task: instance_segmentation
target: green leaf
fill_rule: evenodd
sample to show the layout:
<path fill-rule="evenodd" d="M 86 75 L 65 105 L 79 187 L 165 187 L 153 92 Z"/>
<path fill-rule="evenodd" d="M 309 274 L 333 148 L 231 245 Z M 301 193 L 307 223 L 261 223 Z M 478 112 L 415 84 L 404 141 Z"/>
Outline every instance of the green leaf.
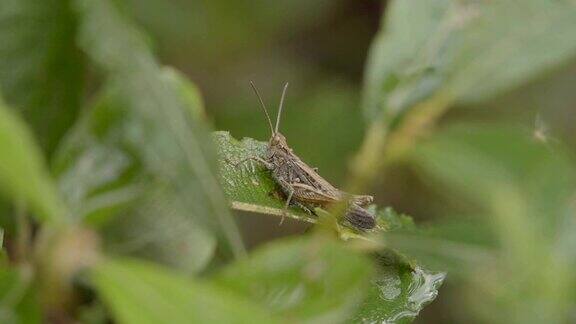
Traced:
<path fill-rule="evenodd" d="M 461 227 L 441 228 L 431 233 L 387 239 L 388 243 L 406 253 L 417 252 L 411 255 L 425 255 L 441 264 L 446 256 L 451 260 L 449 266 L 458 270 L 469 291 L 471 305 L 476 308 L 484 321 L 494 322 L 498 313 L 498 320 L 509 322 L 569 322 L 573 301 L 566 298 L 576 282 L 571 272 L 576 260 L 574 240 L 567 238 L 574 235 L 575 226 L 573 201 L 576 190 L 576 170 L 572 161 L 561 146 L 552 146 L 537 142 L 524 132 L 508 127 L 460 125 L 450 128 L 419 146 L 412 155 L 416 165 L 426 175 L 445 189 L 447 195 L 465 205 L 468 211 L 457 215 L 468 223 L 468 230 Z M 467 233 L 486 232 L 492 239 L 470 240 Z"/>
<path fill-rule="evenodd" d="M 106 247 L 117 253 L 137 255 L 153 259 L 189 272 L 199 271 L 209 262 L 215 249 L 216 241 L 214 234 L 191 212 L 189 206 L 184 202 L 194 183 L 175 183 L 159 172 L 181 174 L 184 181 L 189 171 L 185 165 L 168 170 L 159 170 L 145 162 L 146 147 L 149 143 L 138 142 L 131 134 L 133 130 L 143 127 L 141 119 L 124 102 L 118 89 L 110 89 L 82 119 L 66 140 L 57 155 L 55 166 L 60 182 L 60 188 L 76 216 L 84 218 L 89 224 L 102 228 Z M 180 149 L 172 144 L 168 144 L 173 156 L 177 159 Z M 184 87 L 184 83 L 178 83 L 176 79 L 169 79 L 174 85 Z M 167 71 L 162 77 L 169 75 L 174 76 L 173 72 Z M 161 130 L 156 136 L 166 136 Z M 166 162 L 167 169 L 173 167 Z M 122 214 L 119 218 L 113 217 Z"/>
<path fill-rule="evenodd" d="M 377 210 L 376 205 L 371 205 L 368 211 L 376 215 L 377 221 L 377 226 L 383 230 L 388 232 L 393 231 L 404 229 L 411 229 L 415 227 L 413 219 L 409 216 L 404 214 L 400 214 L 396 212 L 393 208 L 389 207 Z"/>
<path fill-rule="evenodd" d="M 418 264 L 434 271 L 443 271 L 449 273 L 452 278 L 461 278 L 478 269 L 496 261 L 498 241 L 497 237 L 491 230 L 490 225 L 476 221 L 476 217 L 483 217 L 478 215 L 469 217 L 458 213 L 457 216 L 447 217 L 447 220 L 437 221 L 422 228 L 416 228 L 404 230 L 383 235 L 382 239 L 385 244 L 407 258 L 418 260 Z"/>
<path fill-rule="evenodd" d="M 191 323 L 273 323 L 277 322 L 266 312 L 257 306 L 230 293 L 230 292 L 204 282 L 198 282 L 154 265 L 133 260 L 108 260 L 96 266 L 91 273 L 91 278 L 98 293 L 117 321 L 122 324 Z"/>
<path fill-rule="evenodd" d="M 186 76 L 176 70 L 168 68 L 164 68 L 161 76 L 167 84 L 168 84 L 173 88 L 178 90 L 180 95 L 186 106 L 194 117 L 201 120 L 205 118 L 204 105 L 201 93 L 195 84 L 189 81 Z"/>
<path fill-rule="evenodd" d="M 363 99 L 363 106 L 368 117 L 372 118 L 384 115 L 385 118 L 392 118 L 401 112 L 400 110 L 430 95 L 442 82 L 441 74 L 435 69 L 429 68 L 444 62 L 445 58 L 436 52 L 444 49 L 443 42 L 451 35 L 441 27 L 450 6 L 450 0 L 440 0 L 426 1 L 408 0 L 406 1 L 392 1 L 386 10 L 386 18 L 383 22 L 381 30 L 376 36 L 371 47 L 367 60 Z M 403 90 L 410 85 L 410 91 Z"/>
<path fill-rule="evenodd" d="M 352 323 L 398 323 L 411 322 L 423 308 L 437 297 L 439 288 L 445 279 L 446 274 L 441 272 L 432 272 L 420 267 L 412 268 L 403 263 L 392 253 L 381 253 L 378 258 L 378 273 L 372 280 L 370 287 L 367 291 L 366 298 L 352 319 Z"/>
<path fill-rule="evenodd" d="M 200 226 L 190 216 L 186 208 L 175 198 L 172 190 L 160 187 L 157 191 L 149 191 L 136 201 L 133 207 L 128 209 L 119 217 L 103 228 L 106 249 L 117 253 L 134 255 L 156 261 L 181 270 L 187 273 L 196 273 L 204 269 L 211 259 L 216 249 L 216 238 L 211 232 Z M 158 187 L 159 183 L 150 183 L 150 187 Z"/>
<path fill-rule="evenodd" d="M 564 64 L 576 55 L 576 5 L 572 2 L 548 0 L 506 1 L 469 1 L 441 0 L 425 1 L 410 0 L 392 2 L 387 10 L 386 20 L 371 49 L 366 70 L 364 108 L 369 118 L 384 118 L 390 123 L 408 108 L 437 93 L 441 93 L 448 98 L 448 104 L 455 100 L 461 103 L 486 100 L 527 82 L 559 65 Z"/>
<path fill-rule="evenodd" d="M 49 174 L 46 168 L 42 155 L 25 123 L 6 106 L 0 97 L 0 190 L 11 197 L 15 202 L 24 202 L 29 205 L 35 216 L 39 221 L 58 222 L 69 216 L 64 204 L 61 200 Z"/>
<path fill-rule="evenodd" d="M 518 3 L 511 1 L 500 0 L 461 8 L 460 12 L 471 16 L 469 24 L 465 24 L 462 29 L 462 44 L 456 53 L 454 61 L 450 65 L 447 90 L 457 96 L 459 101 L 467 103 L 491 98 L 503 92 L 508 91 L 564 64 L 576 56 L 576 3 L 551 0 L 531 0 Z M 531 21 L 528 25 L 520 26 L 524 21 Z"/>
<path fill-rule="evenodd" d="M 455 125 L 434 138 L 418 147 L 414 155 L 416 162 L 423 170 L 455 192 L 486 210 L 493 211 L 502 198 L 519 199 L 518 203 L 526 205 L 523 215 L 536 224 L 538 229 L 554 230 L 565 216 L 563 212 L 570 201 L 576 184 L 576 173 L 571 160 L 567 158 L 561 147 L 551 148 L 535 141 L 524 132 L 508 127 L 485 127 L 474 125 Z M 548 217 L 541 217 L 544 213 Z"/>
<path fill-rule="evenodd" d="M 470 125 L 461 125 L 450 128 L 432 140 L 420 146 L 415 153 L 418 165 L 434 179 L 447 186 L 449 190 L 470 202 L 477 208 L 479 213 L 487 215 L 480 218 L 491 222 L 492 230 L 498 235 L 503 248 L 507 249 L 522 262 L 535 256 L 531 253 L 541 251 L 542 245 L 549 245 L 558 229 L 566 220 L 566 214 L 576 188 L 576 173 L 571 162 L 560 150 L 552 151 L 544 145 L 536 143 L 522 132 L 508 128 L 486 128 Z"/>
<path fill-rule="evenodd" d="M 293 239 L 271 243 L 253 252 L 248 259 L 237 261 L 216 275 L 216 281 L 223 286 L 264 305 L 275 313 L 292 321 L 302 321 L 318 323 L 334 323 L 344 321 L 363 298 L 365 290 L 372 274 L 372 268 L 368 259 L 349 250 L 336 242 L 324 240 L 318 236 L 306 239 Z"/>
<path fill-rule="evenodd" d="M 69 1 L 55 0 L 5 0 L 0 3 L 0 72 L 0 84 L 8 104 L 14 108 L 20 110 L 24 119 L 30 124 L 42 148 L 47 152 L 52 152 L 59 140 L 75 119 L 77 113 L 82 92 L 83 66 L 80 54 L 74 43 L 76 23 Z"/>
<path fill-rule="evenodd" d="M 397 237 L 397 233 L 422 233 L 423 231 L 415 226 L 413 219 L 407 215 L 397 213 L 391 206 L 378 210 L 374 204 L 368 210 L 377 216 L 377 225 L 380 230 L 380 235 L 384 236 L 385 247 L 376 254 L 378 269 L 376 276 L 372 279 L 366 297 L 351 321 L 364 323 L 381 322 L 399 323 L 410 322 L 417 316 L 422 309 L 437 297 L 439 288 L 443 283 L 446 276 L 446 263 L 432 269 L 442 269 L 438 271 L 429 270 L 427 262 L 425 267 L 421 265 L 422 261 L 429 261 L 424 257 L 421 261 L 421 255 L 416 255 L 413 250 L 408 250 L 411 254 L 403 254 L 406 250 L 393 239 Z"/>
<path fill-rule="evenodd" d="M 104 119 L 111 116 L 120 120 L 116 126 L 122 134 L 109 133 L 105 135 L 113 144 L 108 149 L 124 151 L 114 156 L 129 155 L 133 164 L 145 170 L 146 174 L 171 194 L 175 203 L 174 209 L 186 214 L 188 219 L 203 230 L 215 233 L 222 239 L 226 247 L 238 255 L 243 253 L 242 241 L 218 183 L 216 172 L 216 161 L 207 127 L 191 112 L 200 108 L 189 108 L 190 103 L 199 104 L 199 99 L 182 98 L 182 87 L 175 86 L 174 80 L 167 79 L 161 68 L 155 60 L 141 33 L 125 19 L 111 1 L 77 0 L 75 4 L 80 17 L 80 45 L 89 56 L 106 73 L 108 89 L 113 89 L 113 106 L 109 114 L 102 113 L 103 123 L 101 127 L 107 128 Z M 87 150 L 84 156 L 88 161 L 94 162 L 90 155 L 91 143 L 81 143 L 79 148 Z M 105 153 L 99 157 L 109 158 Z M 92 164 L 95 169 L 100 165 Z"/>
<path fill-rule="evenodd" d="M 7 324 L 18 323 L 28 324 L 41 323 L 40 306 L 37 299 L 36 292 L 31 284 L 32 278 L 32 273 L 30 268 L 26 267 L 14 268 L 9 268 L 5 266 L 0 267 L 0 321 Z"/>
<path fill-rule="evenodd" d="M 251 157 L 262 157 L 268 144 L 248 138 L 238 141 L 227 132 L 219 131 L 212 134 L 217 149 L 220 169 L 220 177 L 223 189 L 234 209 L 282 216 L 285 203 L 284 197 L 279 196 L 281 192 L 272 178 L 269 171 L 257 161 L 245 160 Z M 290 207 L 287 216 L 300 220 L 312 223 L 316 222 L 316 218 L 308 214 L 298 207 Z"/>

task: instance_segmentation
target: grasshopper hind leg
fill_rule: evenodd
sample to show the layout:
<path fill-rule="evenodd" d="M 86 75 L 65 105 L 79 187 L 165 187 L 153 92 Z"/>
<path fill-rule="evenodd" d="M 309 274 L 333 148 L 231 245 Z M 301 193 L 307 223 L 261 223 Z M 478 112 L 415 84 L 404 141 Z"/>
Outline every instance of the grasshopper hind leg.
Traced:
<path fill-rule="evenodd" d="M 280 188 L 286 197 L 286 201 L 283 210 L 283 215 L 280 224 L 282 224 L 286 215 L 288 214 L 288 206 L 296 206 L 303 210 L 307 213 L 311 215 L 315 215 L 312 209 L 306 205 L 294 199 L 293 198 L 294 192 L 294 188 L 287 182 L 283 179 L 274 177 Z"/>

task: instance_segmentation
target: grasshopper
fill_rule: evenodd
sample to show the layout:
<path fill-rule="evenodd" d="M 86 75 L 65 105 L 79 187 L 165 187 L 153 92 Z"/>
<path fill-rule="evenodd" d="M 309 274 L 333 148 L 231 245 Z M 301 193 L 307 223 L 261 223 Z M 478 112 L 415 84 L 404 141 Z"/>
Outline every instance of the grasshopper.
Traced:
<path fill-rule="evenodd" d="M 275 127 L 273 127 L 269 113 L 254 83 L 250 82 L 251 87 L 258 98 L 271 130 L 271 135 L 264 157 L 255 156 L 239 161 L 237 165 L 248 160 L 258 161 L 270 171 L 273 178 L 287 198 L 284 208 L 285 213 L 290 204 L 294 204 L 312 214 L 315 207 L 325 207 L 338 202 L 345 202 L 347 207 L 345 219 L 357 228 L 363 230 L 372 229 L 375 225 L 375 218 L 363 208 L 373 201 L 373 197 L 366 195 L 353 195 L 339 190 L 318 174 L 317 169 L 309 166 L 298 157 L 288 145 L 285 136 L 279 132 L 279 126 L 288 83 L 285 83 L 279 105 Z"/>

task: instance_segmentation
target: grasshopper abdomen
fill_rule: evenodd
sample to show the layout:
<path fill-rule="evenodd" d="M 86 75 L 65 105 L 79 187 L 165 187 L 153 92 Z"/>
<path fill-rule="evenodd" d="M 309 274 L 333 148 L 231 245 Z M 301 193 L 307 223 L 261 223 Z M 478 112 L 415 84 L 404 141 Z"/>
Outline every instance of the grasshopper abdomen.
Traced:
<path fill-rule="evenodd" d="M 347 221 L 355 227 L 364 230 L 370 230 L 376 226 L 376 222 L 375 217 L 366 210 L 352 203 L 347 210 L 345 216 L 344 216 Z"/>

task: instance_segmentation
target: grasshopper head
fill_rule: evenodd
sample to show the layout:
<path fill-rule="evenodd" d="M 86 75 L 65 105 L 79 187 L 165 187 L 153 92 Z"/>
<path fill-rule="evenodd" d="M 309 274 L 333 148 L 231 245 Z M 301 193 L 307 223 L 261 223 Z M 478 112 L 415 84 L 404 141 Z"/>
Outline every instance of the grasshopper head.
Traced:
<path fill-rule="evenodd" d="M 285 136 L 278 132 L 275 132 L 272 136 L 269 141 L 269 146 L 272 147 L 288 147 L 288 145 Z"/>

